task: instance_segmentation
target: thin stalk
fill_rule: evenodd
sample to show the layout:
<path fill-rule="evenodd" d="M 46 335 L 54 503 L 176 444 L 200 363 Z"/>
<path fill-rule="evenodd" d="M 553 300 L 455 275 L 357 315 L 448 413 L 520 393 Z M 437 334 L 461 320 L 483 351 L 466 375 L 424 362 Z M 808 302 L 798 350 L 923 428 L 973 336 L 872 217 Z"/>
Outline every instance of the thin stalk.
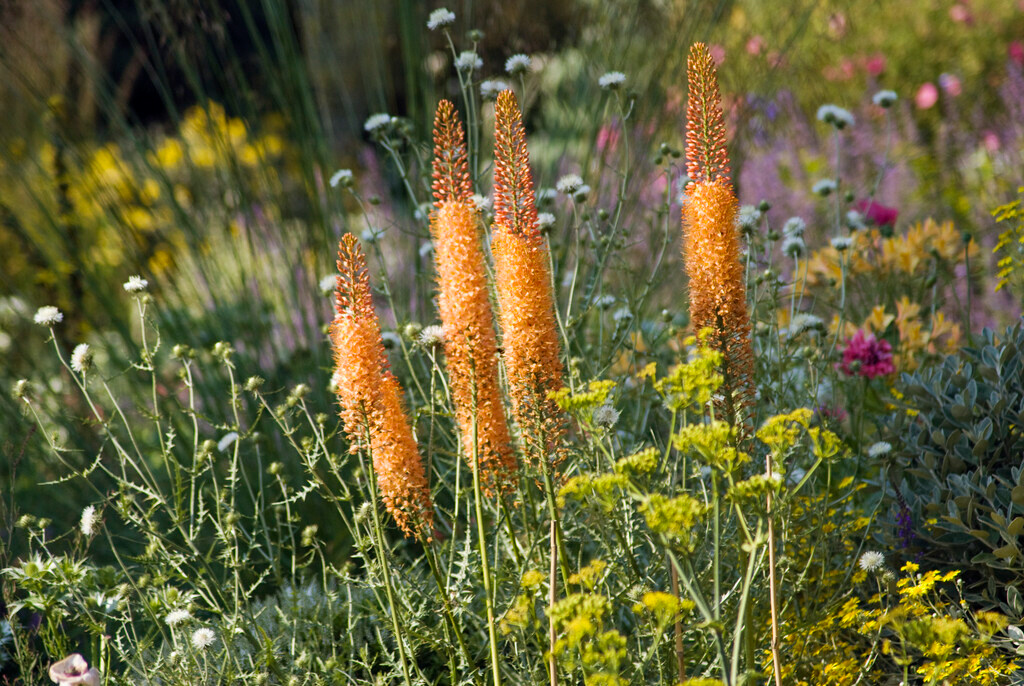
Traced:
<path fill-rule="evenodd" d="M 769 568 L 770 614 L 771 620 L 771 648 L 775 686 L 782 686 L 780 655 L 780 645 L 778 619 L 779 615 L 777 592 L 776 562 L 774 532 L 774 518 L 772 508 L 773 500 L 770 491 L 767 495 L 767 525 Z M 766 475 L 770 478 L 773 471 L 772 454 L 769 452 L 766 458 Z"/>
<path fill-rule="evenodd" d="M 420 535 L 420 542 L 423 547 L 433 577 L 434 577 L 444 608 L 445 613 L 457 640 L 465 662 L 468 665 L 470 661 L 469 653 L 459 628 L 455 621 L 450 602 L 446 585 L 440 574 L 439 565 L 432 547 Z"/>
<path fill-rule="evenodd" d="M 557 686 L 558 682 L 555 649 L 557 637 L 555 624 L 551 615 L 551 610 L 556 602 L 557 592 L 557 566 L 558 554 L 556 532 L 556 521 L 552 518 L 550 522 L 550 544 L 549 585 L 549 610 L 548 614 L 549 632 L 549 686 Z"/>
<path fill-rule="evenodd" d="M 372 502 L 371 507 L 374 534 L 378 551 L 378 555 L 382 568 L 387 598 L 391 613 L 392 624 L 406 686 L 412 686 L 402 633 L 398 615 L 398 610 L 392 586 L 390 568 L 387 557 L 390 551 L 385 546 L 378 506 L 378 497 L 376 475 L 372 467 L 366 470 L 369 478 Z M 367 446 L 370 439 L 367 435 Z"/>
<path fill-rule="evenodd" d="M 483 582 L 484 587 L 490 649 L 490 656 L 493 682 L 494 686 L 500 686 L 501 680 L 500 675 L 492 584 L 490 567 L 485 542 L 485 531 L 483 521 L 482 492 L 480 484 L 478 454 L 475 420 L 474 421 L 474 448 L 472 466 L 473 484 L 479 553 L 481 557 Z"/>
<path fill-rule="evenodd" d="M 681 683 L 686 681 L 685 659 L 681 620 L 677 617 L 674 623 L 674 631 L 675 653 L 678 674 L 678 678 Z M 671 586 L 672 594 L 679 599 L 679 585 L 678 572 L 675 566 L 670 565 Z"/>

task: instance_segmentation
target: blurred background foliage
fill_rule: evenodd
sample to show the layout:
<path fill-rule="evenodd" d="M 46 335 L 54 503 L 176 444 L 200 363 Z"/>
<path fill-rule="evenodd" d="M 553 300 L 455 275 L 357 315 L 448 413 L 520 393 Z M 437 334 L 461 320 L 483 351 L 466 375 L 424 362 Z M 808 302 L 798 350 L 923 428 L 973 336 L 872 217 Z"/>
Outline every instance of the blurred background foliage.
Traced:
<path fill-rule="evenodd" d="M 423 160 L 436 101 L 448 96 L 464 109 L 445 36 L 424 30 L 428 14 L 440 3 L 365 0 L 219 1 L 11 0 L 0 5 L 0 368 L 0 387 L 26 376 L 60 394 L 71 388 L 49 351 L 40 352 L 31 314 L 41 305 L 57 305 L 66 315 L 58 334 L 65 349 L 88 340 L 122 370 L 134 348 L 121 284 L 132 274 L 144 274 L 162 305 L 160 326 L 169 340 L 204 352 L 221 339 L 235 346 L 240 377 L 259 373 L 273 390 L 308 382 L 311 407 L 333 415 L 328 386 L 330 359 L 322 326 L 331 316 L 318 282 L 333 271 L 334 248 L 341 233 L 375 227 L 389 233 L 377 250 L 377 266 L 389 270 L 397 311 L 384 312 L 386 324 L 433 320 L 431 274 L 417 269 L 428 230 L 416 207 L 429 199 Z M 538 187 L 552 187 L 561 173 L 577 172 L 596 189 L 597 208 L 608 208 L 624 175 L 621 212 L 634 235 L 613 280 L 636 280 L 630 267 L 650 257 L 655 226 L 678 224 L 675 184 L 684 172 L 660 145 L 682 150 L 687 48 L 696 39 L 708 42 L 719 63 L 738 189 L 744 203 L 770 200 L 776 224 L 795 214 L 807 219 L 810 245 L 828 240 L 816 226 L 831 209 L 807 191 L 834 166 L 834 143 L 813 112 L 827 101 L 851 109 L 859 121 L 846 142 L 853 154 L 839 165 L 853 201 L 871 196 L 900 210 L 899 227 L 934 217 L 991 249 L 997 234 L 989 210 L 1014 198 L 1024 165 L 1024 8 L 1015 0 L 885 2 L 793 0 L 782 7 L 753 0 L 568 0 L 455 1 L 448 5 L 458 16 L 451 33 L 458 50 L 475 48 L 484 63 L 473 79 L 507 78 L 523 101 Z M 38 509 L 27 488 L 61 476 L 57 465 L 42 459 L 16 400 L 0 393 L 0 481 L 13 497 L 0 510 L 0 536 L 18 511 Z M 376 111 L 402 117 L 411 131 L 405 143 L 412 193 L 394 165 L 376 156 L 362 122 Z M 87 453 L 102 442 L 95 429 L 73 420 L 81 411 L 70 393 L 54 409 L 68 418 L 61 442 Z M 196 389 L 212 438 L 225 409 L 223 379 L 200 378 Z M 596 81 L 610 69 L 624 72 L 631 120 L 626 128 Z M 980 282 L 976 324 L 1001 321 L 1020 304 L 994 298 Z M 352 168 L 370 207 L 361 206 L 326 183 L 338 168 Z M 900 93 L 893 128 L 887 129 L 870 96 L 883 87 Z M 66 484 L 48 516 L 75 519 L 83 501 Z M 531 55 L 535 70 L 518 83 L 504 74 L 504 61 L 516 52 Z M 664 284 L 654 292 L 653 306 L 680 309 L 678 289 Z M 628 169 L 612 164 L 629 142 Z M 477 191 L 488 191 L 485 159 Z M 121 393 L 142 392 L 125 377 Z"/>

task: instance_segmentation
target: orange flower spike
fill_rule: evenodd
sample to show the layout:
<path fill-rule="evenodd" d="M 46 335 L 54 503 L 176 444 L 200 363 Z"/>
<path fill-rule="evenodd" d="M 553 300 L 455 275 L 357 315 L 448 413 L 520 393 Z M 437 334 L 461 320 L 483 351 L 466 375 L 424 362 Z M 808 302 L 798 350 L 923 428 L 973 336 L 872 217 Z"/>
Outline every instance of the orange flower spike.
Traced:
<path fill-rule="evenodd" d="M 689 86 L 687 133 L 687 172 L 693 183 L 687 191 L 688 196 L 683 208 L 684 256 L 690 283 L 690 312 L 694 330 L 713 328 L 712 345 L 723 354 L 723 406 L 727 419 L 738 419 L 744 407 L 751 403 L 753 395 L 753 353 L 750 341 L 750 323 L 747 311 L 744 268 L 740 260 L 739 237 L 735 222 L 738 203 L 731 185 L 729 163 L 725 140 L 725 128 L 715 67 L 705 44 L 693 45 L 688 62 Z"/>
<path fill-rule="evenodd" d="M 346 234 L 339 243 L 338 270 L 335 304 L 336 315 L 331 327 L 335 364 L 335 380 L 344 428 L 354 450 L 361 448 L 370 452 L 379 492 L 385 507 L 405 534 L 411 536 L 418 531 L 429 538 L 433 519 L 433 508 L 422 460 L 401 401 L 402 389 L 388 368 L 378 321 L 372 303 L 365 258 L 354 236 Z"/>
<path fill-rule="evenodd" d="M 436 206 L 439 210 L 445 201 L 454 200 L 468 201 L 472 195 L 472 186 L 468 170 L 467 151 L 461 124 L 457 117 L 453 104 L 447 100 L 441 100 L 436 111 L 434 123 L 433 178 L 432 188 Z"/>
<path fill-rule="evenodd" d="M 527 454 L 554 460 L 559 458 L 557 444 L 567 428 L 567 419 L 548 394 L 563 387 L 563 374 L 546 244 L 538 229 L 533 186 L 521 114 L 512 91 L 506 90 L 499 94 L 495 108 L 495 168 L 494 197 L 495 217 L 492 244 L 503 341 L 503 353 L 515 417 L 522 431 Z"/>
<path fill-rule="evenodd" d="M 437 271 L 439 313 L 443 324 L 445 356 L 462 444 L 468 461 L 476 454 L 487 491 L 508 487 L 514 481 L 516 466 L 499 384 L 498 350 L 487 284 L 485 262 L 476 219 L 471 203 L 463 134 L 450 102 L 441 101 L 435 118 L 434 187 L 437 210 L 432 214 L 430 223 Z"/>

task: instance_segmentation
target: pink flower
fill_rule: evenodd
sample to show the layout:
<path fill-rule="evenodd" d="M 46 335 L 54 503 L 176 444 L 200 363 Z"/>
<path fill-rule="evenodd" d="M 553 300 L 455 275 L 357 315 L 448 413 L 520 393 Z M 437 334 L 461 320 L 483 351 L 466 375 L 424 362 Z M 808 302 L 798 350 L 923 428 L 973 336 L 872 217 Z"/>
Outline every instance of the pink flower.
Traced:
<path fill-rule="evenodd" d="M 88 662 L 79 653 L 74 653 L 49 667 L 49 676 L 52 682 L 65 686 L 79 685 L 90 686 L 100 686 L 100 673 L 94 668 L 89 668 Z"/>
<path fill-rule="evenodd" d="M 939 76 L 939 83 L 942 89 L 948 94 L 953 97 L 958 97 L 961 93 L 961 83 L 958 77 L 952 74 L 944 73 Z"/>
<path fill-rule="evenodd" d="M 926 82 L 920 86 L 915 96 L 915 104 L 920 109 L 928 109 L 932 107 L 937 103 L 939 95 L 938 90 L 934 84 L 930 82 Z"/>
<path fill-rule="evenodd" d="M 1019 65 L 1024 65 L 1024 44 L 1020 41 L 1012 41 L 1008 47 L 1008 57 L 1014 62 Z"/>
<path fill-rule="evenodd" d="M 755 35 L 748 40 L 746 44 L 746 51 L 751 55 L 759 55 L 765 46 L 765 40 L 759 35 Z"/>
<path fill-rule="evenodd" d="M 990 130 L 984 132 L 982 138 L 982 142 L 986 150 L 991 153 L 998 152 L 1001 146 L 1000 140 L 997 134 Z"/>
<path fill-rule="evenodd" d="M 859 375 L 870 379 L 893 373 L 895 369 L 892 362 L 891 345 L 887 340 L 877 340 L 873 334 L 864 334 L 863 330 L 858 330 L 851 339 L 847 339 L 842 362 L 837 364 L 838 368 L 849 376 Z"/>
<path fill-rule="evenodd" d="M 865 219 L 878 226 L 894 226 L 899 214 L 898 208 L 888 207 L 880 204 L 872 200 L 866 200 L 862 199 L 856 203 L 855 209 L 863 215 Z"/>
<path fill-rule="evenodd" d="M 708 50 L 716 66 L 720 66 L 724 61 L 726 55 L 726 51 L 724 46 L 720 44 L 713 44 L 708 46 Z"/>
<path fill-rule="evenodd" d="M 959 23 L 969 24 L 973 23 L 973 18 L 968 7 L 964 4 L 957 3 L 952 6 L 949 11 L 949 15 L 952 20 Z"/>
<path fill-rule="evenodd" d="M 887 63 L 885 56 L 880 53 L 877 53 L 867 58 L 865 62 L 865 70 L 871 75 L 876 77 L 880 75 L 885 71 Z"/>

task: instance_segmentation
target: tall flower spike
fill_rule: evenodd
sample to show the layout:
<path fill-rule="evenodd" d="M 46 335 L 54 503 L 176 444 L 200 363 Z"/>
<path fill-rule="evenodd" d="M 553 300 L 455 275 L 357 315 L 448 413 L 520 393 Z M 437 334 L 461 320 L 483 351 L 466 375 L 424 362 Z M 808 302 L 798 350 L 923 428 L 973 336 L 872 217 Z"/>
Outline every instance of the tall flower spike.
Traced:
<path fill-rule="evenodd" d="M 728 421 L 732 422 L 745 434 L 749 428 L 744 414 L 753 397 L 753 355 L 750 339 L 750 325 L 747 309 L 744 270 L 740 258 L 739 234 L 736 226 L 737 202 L 729 177 L 729 163 L 725 142 L 725 128 L 716 75 L 711 56 L 704 44 L 693 45 L 689 59 L 689 100 L 687 110 L 687 171 L 693 183 L 688 189 L 682 215 L 685 265 L 689 278 L 691 320 L 695 331 L 709 326 L 713 332 L 710 343 L 723 354 L 722 373 L 724 378 L 719 406 Z"/>
<path fill-rule="evenodd" d="M 714 62 L 709 50 L 703 43 L 697 43 L 692 46 L 688 61 L 689 88 L 687 110 L 688 127 L 686 136 L 687 172 L 690 179 L 695 182 L 720 180 L 729 183 L 730 172 L 721 99 Z"/>
<path fill-rule="evenodd" d="M 494 198 L 495 226 L 517 235 L 529 236 L 537 233 L 537 214 L 525 134 L 522 118 L 514 93 L 510 90 L 504 90 L 498 96 L 495 107 Z"/>
<path fill-rule="evenodd" d="M 365 257 L 354 236 L 347 234 L 340 241 L 337 265 L 339 272 L 336 289 L 336 315 L 331 327 L 335 364 L 335 379 L 343 424 L 353 450 L 364 449 L 371 455 L 379 491 L 385 507 L 405 534 L 410 536 L 418 532 L 430 537 L 433 509 L 423 464 L 401 401 L 402 389 L 388 367 L 377 317 L 373 308 Z"/>
<path fill-rule="evenodd" d="M 468 201 L 472 195 L 472 186 L 468 170 L 466 147 L 462 127 L 457 117 L 453 104 L 447 100 L 441 100 L 436 111 L 434 124 L 433 194 L 436 208 L 440 209 L 443 203 L 450 200 Z"/>
<path fill-rule="evenodd" d="M 434 195 L 438 208 L 432 215 L 430 224 L 434 245 L 439 295 L 438 304 L 444 331 L 445 358 L 463 447 L 468 461 L 476 455 L 487 491 L 508 487 L 513 482 L 516 466 L 499 384 L 497 341 L 488 291 L 485 261 L 471 196 L 463 133 L 451 103 L 442 100 L 437 110 L 434 133 Z"/>
<path fill-rule="evenodd" d="M 563 370 L 556 324 L 547 246 L 538 229 L 533 186 L 522 118 L 513 91 L 507 90 L 499 94 L 495 108 L 495 216 L 492 247 L 503 340 L 503 353 L 515 418 L 520 428 L 527 454 L 537 458 L 557 461 L 561 454 L 558 445 L 567 428 L 567 418 L 548 395 L 563 386 Z"/>

